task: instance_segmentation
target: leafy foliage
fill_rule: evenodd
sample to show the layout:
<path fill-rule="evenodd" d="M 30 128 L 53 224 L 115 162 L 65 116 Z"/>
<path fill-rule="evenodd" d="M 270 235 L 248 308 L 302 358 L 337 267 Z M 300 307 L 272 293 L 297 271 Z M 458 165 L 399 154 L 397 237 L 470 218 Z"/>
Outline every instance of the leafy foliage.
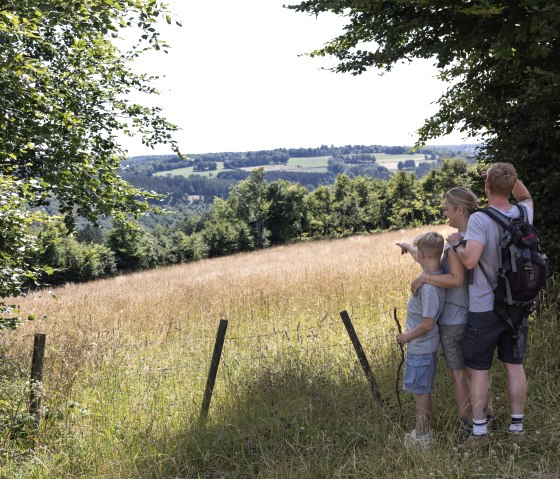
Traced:
<path fill-rule="evenodd" d="M 555 239 L 560 235 L 560 211 L 557 192 L 560 188 L 560 174 L 557 167 L 560 156 L 560 90 L 558 86 L 560 79 L 560 5 L 546 0 L 478 0 L 467 2 L 421 0 L 413 2 L 395 0 L 366 2 L 355 0 L 309 0 L 288 8 L 314 15 L 330 12 L 347 17 L 348 21 L 342 33 L 321 48 L 312 52 L 311 56 L 334 56 L 339 62 L 332 70 L 357 75 L 372 67 L 389 70 L 397 63 L 417 58 L 432 59 L 440 70 L 440 77 L 451 85 L 439 100 L 439 111 L 427 120 L 419 131 L 418 145 L 458 128 L 467 135 L 483 135 L 485 145 L 478 154 L 481 162 L 509 161 L 514 165 L 536 199 L 537 210 L 536 223 L 543 235 L 545 248 L 552 257 L 552 264 L 559 265 L 560 247 Z"/>
<path fill-rule="evenodd" d="M 118 173 L 121 158 L 125 156 L 118 139 L 119 134 L 139 135 L 148 147 L 165 141 L 177 152 L 177 146 L 171 136 L 176 127 L 161 117 L 159 108 L 146 108 L 127 99 L 132 91 L 150 94 L 158 93 L 151 85 L 151 77 L 133 72 L 132 63 L 146 50 L 166 48 L 154 25 L 164 16 L 171 22 L 166 10 L 154 0 L 47 0 L 39 2 L 26 2 L 7 0 L 0 7 L 0 160 L 2 209 L 1 230 L 2 244 L 0 250 L 2 265 L 0 296 L 17 293 L 24 277 L 34 274 L 26 265 L 33 245 L 26 231 L 32 216 L 25 212 L 26 205 L 45 205 L 50 197 L 56 197 L 67 224 L 72 225 L 75 212 L 96 222 L 102 215 L 124 218 L 126 214 L 138 214 L 150 208 L 146 200 L 154 194 L 138 190 L 122 179 Z M 129 50 L 119 48 L 124 42 L 119 36 L 123 29 L 137 29 L 142 37 Z"/>

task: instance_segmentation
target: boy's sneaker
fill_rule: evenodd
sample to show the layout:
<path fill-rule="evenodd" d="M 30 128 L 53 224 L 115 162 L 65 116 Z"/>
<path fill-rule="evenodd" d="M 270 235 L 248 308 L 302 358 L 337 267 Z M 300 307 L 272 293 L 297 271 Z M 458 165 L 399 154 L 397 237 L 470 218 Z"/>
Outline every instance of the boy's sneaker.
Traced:
<path fill-rule="evenodd" d="M 404 439 L 404 443 L 405 447 L 420 447 L 424 449 L 429 449 L 432 442 L 432 435 L 431 430 L 423 434 L 419 434 L 414 430 L 405 434 Z"/>
<path fill-rule="evenodd" d="M 464 449 L 474 449 L 480 447 L 489 443 L 489 439 L 488 434 L 478 435 L 471 434 L 461 446 Z"/>

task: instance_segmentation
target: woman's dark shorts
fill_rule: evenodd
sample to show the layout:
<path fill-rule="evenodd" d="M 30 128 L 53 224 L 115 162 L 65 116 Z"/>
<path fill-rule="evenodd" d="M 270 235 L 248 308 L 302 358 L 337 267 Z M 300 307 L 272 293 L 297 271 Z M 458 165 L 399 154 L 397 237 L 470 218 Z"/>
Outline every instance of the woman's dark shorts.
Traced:
<path fill-rule="evenodd" d="M 449 369 L 453 371 L 458 370 L 464 370 L 466 366 L 465 365 L 462 348 L 466 324 L 456 324 L 450 325 L 444 324 L 440 324 L 439 327 L 441 347 L 442 347 L 446 364 Z"/>
<path fill-rule="evenodd" d="M 523 357 L 525 353 L 526 343 L 520 352 L 519 357 L 514 357 L 514 347 L 516 342 L 514 330 L 503 320 L 498 317 L 493 311 L 479 313 L 469 312 L 463 343 L 463 354 L 467 367 L 478 370 L 489 370 L 492 365 L 494 351 L 498 348 L 498 357 L 502 362 L 510 364 L 522 364 Z M 526 341 L 527 335 L 526 326 L 524 324 L 524 336 Z"/>

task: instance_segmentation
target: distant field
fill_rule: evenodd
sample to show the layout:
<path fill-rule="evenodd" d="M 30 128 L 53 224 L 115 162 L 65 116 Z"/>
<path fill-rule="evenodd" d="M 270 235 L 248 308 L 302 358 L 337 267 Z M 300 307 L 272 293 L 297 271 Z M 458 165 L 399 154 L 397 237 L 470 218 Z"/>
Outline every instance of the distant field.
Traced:
<path fill-rule="evenodd" d="M 292 171 L 303 172 L 324 173 L 328 171 L 327 168 L 329 159 L 333 157 L 330 156 L 323 156 L 319 157 L 294 157 L 289 159 L 286 165 L 269 165 L 249 167 L 240 169 L 247 171 L 251 171 L 258 168 L 264 168 L 265 171 Z"/>
<path fill-rule="evenodd" d="M 292 171 L 322 173 L 327 172 L 328 161 L 333 156 L 321 156 L 317 157 L 291 157 L 286 165 L 269 165 L 241 168 L 242 170 L 251 171 L 257 168 L 263 168 L 267 171 Z M 397 162 L 413 159 L 418 163 L 424 160 L 424 154 L 409 155 L 405 154 L 397 155 L 393 155 L 380 153 L 374 155 L 378 164 L 384 166 L 390 170 L 397 170 Z M 233 170 L 224 168 L 223 162 L 217 162 L 217 170 L 205 172 L 194 172 L 192 167 L 183 168 L 158 172 L 153 176 L 162 176 L 175 175 L 187 177 L 194 174 L 204 176 L 213 176 L 222 171 L 235 171 Z"/>
<path fill-rule="evenodd" d="M 418 163 L 424 161 L 424 154 L 406 155 L 408 154 L 393 155 L 381 153 L 377 153 L 373 156 L 375 156 L 378 164 L 384 166 L 390 170 L 396 171 L 397 169 L 398 162 L 412 159 L 416 162 L 416 166 L 418 166 Z"/>
<path fill-rule="evenodd" d="M 225 169 L 223 162 L 217 162 L 217 169 L 215 170 L 203 172 L 194 172 L 192 167 L 188 167 L 170 170 L 163 171 L 155 173 L 154 176 L 183 176 L 186 178 L 194 174 L 202 176 L 216 176 L 217 173 L 223 171 L 234 171 L 229 169 Z"/>
<path fill-rule="evenodd" d="M 300 157 L 302 158 L 294 157 L 289 159 L 288 164 L 289 165 L 297 169 L 312 169 L 313 171 L 317 171 L 322 168 L 323 168 L 325 172 L 328 165 L 328 161 L 333 157 L 331 156 L 322 156 L 318 157 Z"/>
<path fill-rule="evenodd" d="M 328 161 L 332 156 L 323 156 L 319 157 L 290 158 L 286 165 L 269 165 L 241 168 L 246 171 L 251 171 L 257 168 L 263 168 L 267 171 L 275 171 L 284 170 L 282 171 L 314 172 L 318 173 L 327 172 Z M 194 172 L 192 167 L 183 168 L 158 172 L 153 176 L 163 176 L 174 175 L 188 177 L 194 174 L 204 176 L 213 176 L 222 171 L 235 171 L 233 170 L 224 168 L 223 162 L 217 162 L 217 170 L 205 172 Z"/>

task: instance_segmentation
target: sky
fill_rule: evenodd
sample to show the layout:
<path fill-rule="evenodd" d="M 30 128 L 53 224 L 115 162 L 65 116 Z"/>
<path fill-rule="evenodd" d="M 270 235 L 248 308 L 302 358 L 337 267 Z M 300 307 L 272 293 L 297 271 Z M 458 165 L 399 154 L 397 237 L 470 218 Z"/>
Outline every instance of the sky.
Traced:
<path fill-rule="evenodd" d="M 316 147 L 322 145 L 412 145 L 416 139 L 415 132 L 437 108 L 434 103 L 447 86 L 436 78 L 436 70 L 431 61 L 417 61 L 396 66 L 391 72 L 381 75 L 376 69 L 357 76 L 332 72 L 324 69 L 335 65 L 335 59 L 311 58 L 303 54 L 320 47 L 342 31 L 343 18 L 330 14 L 321 15 L 317 18 L 282 8 L 289 0 L 215 0 L 211 1 L 165 0 L 181 26 L 162 24 L 162 35 L 172 47 L 168 54 L 160 52 L 145 56 L 137 66 L 138 70 L 162 76 L 155 85 L 162 91 L 159 97 L 149 99 L 137 98 L 146 104 L 162 106 L 165 117 L 182 129 L 174 135 L 183 153 L 194 153 L 259 150 L 281 148 Z M 135 139 L 122 141 L 130 156 L 171 153 L 170 148 L 165 146 L 151 150 Z M 428 144 L 457 144 L 474 142 L 457 133 L 432 141 Z"/>

